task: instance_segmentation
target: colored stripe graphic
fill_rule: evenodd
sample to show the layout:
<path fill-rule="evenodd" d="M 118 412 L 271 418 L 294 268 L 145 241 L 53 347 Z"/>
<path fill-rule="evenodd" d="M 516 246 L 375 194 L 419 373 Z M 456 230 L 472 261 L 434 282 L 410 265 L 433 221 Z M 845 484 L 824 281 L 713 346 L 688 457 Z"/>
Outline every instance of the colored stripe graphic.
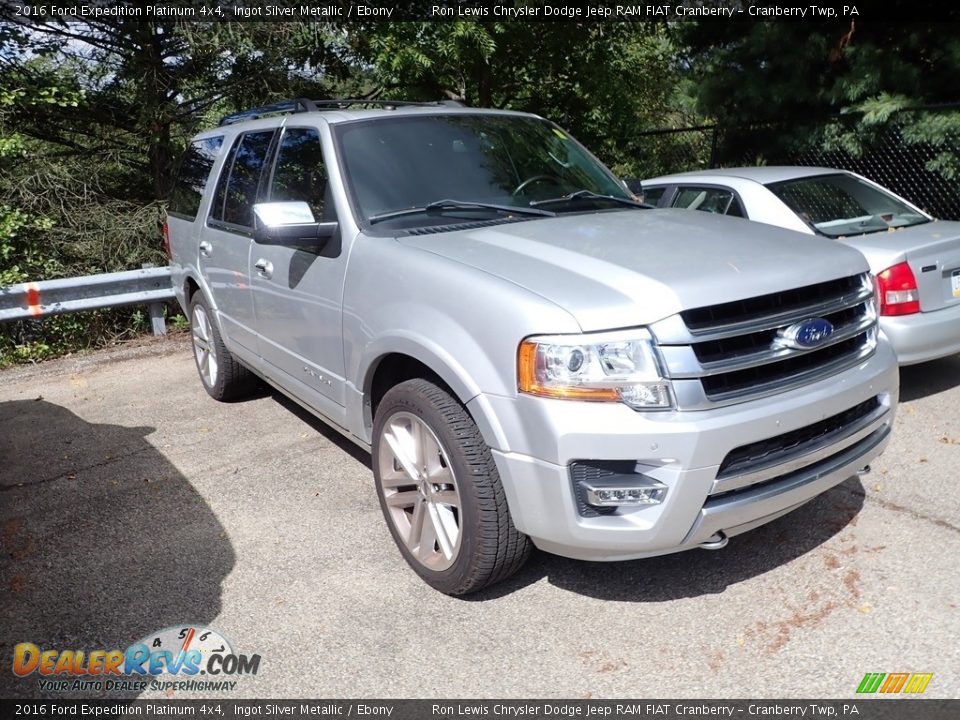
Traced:
<path fill-rule="evenodd" d="M 878 692 L 884 694 L 908 693 L 913 694 L 923 693 L 932 678 L 933 673 L 866 673 L 857 688 L 856 693 L 861 694 L 872 694 Z"/>
<path fill-rule="evenodd" d="M 880 689 L 879 693 L 899 693 L 901 689 L 906 682 L 910 674 L 908 673 L 890 673 Z"/>
<path fill-rule="evenodd" d="M 885 673 L 866 673 L 856 691 L 858 693 L 868 694 L 875 693 L 886 675 Z"/>
<path fill-rule="evenodd" d="M 914 673 L 903 690 L 903 693 L 923 693 L 932 678 L 932 673 Z"/>

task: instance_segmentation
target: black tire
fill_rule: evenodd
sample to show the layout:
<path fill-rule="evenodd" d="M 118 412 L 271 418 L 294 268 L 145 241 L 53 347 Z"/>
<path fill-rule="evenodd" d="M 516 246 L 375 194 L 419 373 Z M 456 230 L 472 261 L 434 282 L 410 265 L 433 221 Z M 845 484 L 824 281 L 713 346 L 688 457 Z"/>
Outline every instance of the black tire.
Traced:
<path fill-rule="evenodd" d="M 191 301 L 190 312 L 191 341 L 195 361 L 202 384 L 209 395 L 216 400 L 226 402 L 242 399 L 253 394 L 257 386 L 257 380 L 253 373 L 235 359 L 224 344 L 212 312 L 202 293 L 197 292 Z M 207 352 L 212 354 L 216 364 L 211 383 L 211 374 L 204 369 L 202 357 L 204 352 L 199 334 L 206 334 L 209 339 Z M 203 324 L 203 318 L 206 318 L 206 329 L 198 333 Z"/>
<path fill-rule="evenodd" d="M 464 407 L 445 390 L 426 380 L 414 379 L 399 384 L 388 391 L 377 408 L 373 436 L 373 466 L 379 501 L 388 527 L 404 559 L 430 586 L 445 594 L 456 596 L 469 594 L 506 579 L 522 567 L 531 553 L 532 545 L 527 536 L 519 532 L 512 522 L 500 478 L 491 453 L 474 422 Z M 435 571 L 419 560 L 407 545 L 388 508 L 381 470 L 381 457 L 390 457 L 391 450 L 383 434 L 391 419 L 411 415 L 422 421 L 438 440 L 444 460 L 448 459 L 459 497 L 459 551 L 449 568 Z M 385 445 L 387 456 L 380 455 Z"/>

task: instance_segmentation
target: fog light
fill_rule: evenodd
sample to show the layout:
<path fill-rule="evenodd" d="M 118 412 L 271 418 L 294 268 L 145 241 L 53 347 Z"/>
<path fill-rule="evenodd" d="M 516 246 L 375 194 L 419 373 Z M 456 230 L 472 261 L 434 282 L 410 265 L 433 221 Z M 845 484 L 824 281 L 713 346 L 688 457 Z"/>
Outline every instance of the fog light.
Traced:
<path fill-rule="evenodd" d="M 635 506 L 662 504 L 668 488 L 663 484 L 646 477 L 644 482 L 627 486 L 596 486 L 585 483 L 580 483 L 586 495 L 586 501 L 588 505 L 596 507 Z"/>

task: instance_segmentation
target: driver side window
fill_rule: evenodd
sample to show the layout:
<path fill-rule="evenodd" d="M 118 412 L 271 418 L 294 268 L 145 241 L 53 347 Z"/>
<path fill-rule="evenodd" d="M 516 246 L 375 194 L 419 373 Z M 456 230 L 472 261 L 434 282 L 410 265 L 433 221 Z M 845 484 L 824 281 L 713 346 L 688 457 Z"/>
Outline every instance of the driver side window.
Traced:
<path fill-rule="evenodd" d="M 311 128 L 289 128 L 284 131 L 279 147 L 277 159 L 271 183 L 269 197 L 271 201 L 303 201 L 309 205 L 317 222 L 332 221 L 336 219 L 332 202 L 328 198 L 328 175 L 324 161 L 321 142 L 318 130 Z"/>

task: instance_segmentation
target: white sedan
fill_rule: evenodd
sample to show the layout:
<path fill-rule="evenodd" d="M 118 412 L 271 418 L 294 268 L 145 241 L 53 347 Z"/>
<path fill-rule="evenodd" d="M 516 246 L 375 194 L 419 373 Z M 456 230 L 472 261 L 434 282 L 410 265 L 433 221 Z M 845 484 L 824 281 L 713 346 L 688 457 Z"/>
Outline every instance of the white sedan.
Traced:
<path fill-rule="evenodd" d="M 851 172 L 817 167 L 744 167 L 690 172 L 642 180 L 641 187 L 644 202 L 657 207 L 681 208 L 730 215 L 834 239 L 854 247 L 865 256 L 877 281 L 879 297 L 880 327 L 894 345 L 900 365 L 919 363 L 960 352 L 960 222 L 935 220 L 919 208 L 873 182 Z"/>

